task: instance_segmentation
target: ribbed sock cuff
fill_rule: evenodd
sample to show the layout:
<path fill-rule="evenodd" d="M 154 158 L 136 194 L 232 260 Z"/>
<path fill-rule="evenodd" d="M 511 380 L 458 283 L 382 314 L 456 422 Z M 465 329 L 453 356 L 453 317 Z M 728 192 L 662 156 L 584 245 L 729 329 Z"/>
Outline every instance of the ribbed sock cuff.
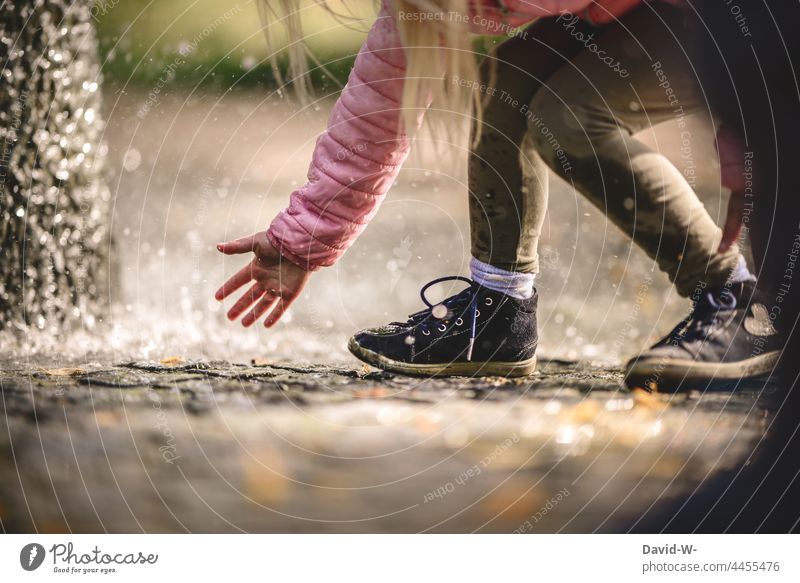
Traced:
<path fill-rule="evenodd" d="M 508 271 L 483 262 L 473 257 L 470 262 L 472 278 L 475 282 L 487 288 L 507 295 L 517 299 L 527 299 L 533 296 L 535 279 L 536 274 Z"/>

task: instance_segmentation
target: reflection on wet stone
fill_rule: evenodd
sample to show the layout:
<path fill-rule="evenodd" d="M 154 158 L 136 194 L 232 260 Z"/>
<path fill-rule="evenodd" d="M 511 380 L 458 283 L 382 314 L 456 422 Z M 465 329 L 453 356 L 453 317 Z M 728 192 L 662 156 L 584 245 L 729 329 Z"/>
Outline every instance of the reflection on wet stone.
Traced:
<path fill-rule="evenodd" d="M 528 532 L 621 530 L 640 518 L 652 503 L 686 495 L 711 473 L 743 463 L 768 421 L 760 394 L 747 392 L 667 397 L 620 389 L 620 371 L 564 361 L 542 361 L 539 374 L 524 379 L 416 379 L 336 365 L 304 365 L 275 362 L 233 364 L 223 361 L 165 361 L 86 365 L 72 368 L 28 368 L 10 363 L 0 376 L 5 409 L 0 419 L 0 510 L 6 530 L 136 531 L 265 531 L 294 532 L 453 531 Z"/>

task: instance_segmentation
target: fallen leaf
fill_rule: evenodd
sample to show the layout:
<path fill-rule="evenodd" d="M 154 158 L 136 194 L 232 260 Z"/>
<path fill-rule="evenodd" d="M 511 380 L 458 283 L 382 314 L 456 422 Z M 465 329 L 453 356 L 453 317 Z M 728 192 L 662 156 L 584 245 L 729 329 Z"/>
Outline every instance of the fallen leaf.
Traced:
<path fill-rule="evenodd" d="M 601 413 L 602 409 L 599 403 L 595 400 L 589 399 L 585 399 L 574 406 L 573 410 L 570 413 L 570 419 L 578 423 L 588 423 L 594 421 L 599 414 Z"/>
<path fill-rule="evenodd" d="M 514 482 L 503 483 L 503 488 L 496 488 L 489 492 L 482 500 L 479 506 L 481 512 L 485 517 L 497 520 L 512 530 L 534 515 L 541 509 L 546 502 L 544 497 L 537 489 L 531 489 L 528 484 L 518 484 Z"/>
<path fill-rule="evenodd" d="M 643 389 L 636 388 L 632 391 L 634 400 L 634 407 L 641 407 L 656 410 L 663 410 L 668 406 L 660 400 L 658 396 Z"/>
<path fill-rule="evenodd" d="M 391 396 L 392 392 L 386 388 L 382 387 L 373 387 L 366 389 L 361 389 L 354 391 L 353 396 L 357 398 L 379 398 L 384 397 Z"/>
<path fill-rule="evenodd" d="M 271 449 L 249 449 L 247 455 L 239 456 L 240 466 L 243 472 L 245 493 L 258 504 L 270 506 L 279 504 L 284 501 L 291 492 L 290 484 L 284 476 L 287 470 L 279 453 Z"/>
<path fill-rule="evenodd" d="M 109 411 L 101 411 L 96 411 L 95 415 L 96 423 L 98 427 L 115 427 L 119 425 L 120 421 L 119 415 L 113 412 Z"/>

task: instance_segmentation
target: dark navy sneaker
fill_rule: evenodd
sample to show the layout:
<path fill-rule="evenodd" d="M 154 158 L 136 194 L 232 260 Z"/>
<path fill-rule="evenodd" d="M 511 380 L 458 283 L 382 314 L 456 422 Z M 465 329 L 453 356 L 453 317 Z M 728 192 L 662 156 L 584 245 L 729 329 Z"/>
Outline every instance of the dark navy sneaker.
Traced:
<path fill-rule="evenodd" d="M 431 281 L 422 288 L 420 295 L 427 308 L 410 316 L 406 322 L 393 322 L 385 326 L 361 331 L 351 338 L 348 347 L 357 358 L 375 367 L 397 373 L 419 375 L 522 376 L 534 372 L 536 363 L 535 355 L 538 339 L 536 319 L 537 294 L 526 300 L 519 300 L 484 287 L 464 277 L 450 276 Z M 427 300 L 425 293 L 430 286 L 445 281 L 465 281 L 469 287 L 434 306 Z"/>
<path fill-rule="evenodd" d="M 627 364 L 626 383 L 629 387 L 670 392 L 695 389 L 703 390 L 736 387 L 740 382 L 765 377 L 773 371 L 780 355 L 782 344 L 772 322 L 762 294 L 757 291 L 753 282 L 736 283 L 718 291 L 709 291 L 700 297 L 688 318 L 683 321 L 666 337 Z"/>

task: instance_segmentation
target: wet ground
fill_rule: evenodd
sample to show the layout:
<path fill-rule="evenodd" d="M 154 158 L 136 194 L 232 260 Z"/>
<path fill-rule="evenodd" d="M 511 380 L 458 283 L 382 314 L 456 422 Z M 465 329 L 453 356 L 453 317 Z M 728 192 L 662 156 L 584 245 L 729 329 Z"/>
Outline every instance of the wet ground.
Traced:
<path fill-rule="evenodd" d="M 290 314 L 274 330 L 230 324 L 211 294 L 245 259 L 219 257 L 214 243 L 263 229 L 303 179 L 314 138 L 326 120 L 328 103 L 300 112 L 268 96 L 243 93 L 199 96 L 167 87 L 154 100 L 124 88 L 105 87 L 114 215 L 108 219 L 116 242 L 112 259 L 120 270 L 109 298 L 113 308 L 95 328 L 56 336 L 32 333 L 22 338 L 0 338 L 0 520 L 5 531 L 192 531 L 389 532 L 424 531 L 575 532 L 628 530 L 662 502 L 684 500 L 717 471 L 743 465 L 768 420 L 757 391 L 670 397 L 623 390 L 619 368 L 625 359 L 671 328 L 688 307 L 647 259 L 606 223 L 600 212 L 554 180 L 539 277 L 540 372 L 528 379 L 424 380 L 390 376 L 363 368 L 345 350 L 347 336 L 357 329 L 404 316 L 420 308 L 419 287 L 434 277 L 467 272 L 469 246 L 464 171 L 423 155 L 409 161 L 374 222 L 340 264 L 317 274 Z M 661 132 L 646 138 L 684 164 L 675 134 Z M 713 160 L 713 141 L 699 130 L 694 133 L 693 160 Z M 713 196 L 714 166 L 696 165 Z M 716 217 L 722 208 L 718 195 L 705 198 Z"/>
<path fill-rule="evenodd" d="M 89 365 L 67 368 L 5 368 L 0 379 L 3 413 L 0 419 L 0 516 L 5 531 L 122 532 L 264 532 L 550 532 L 625 531 L 645 519 L 656 504 L 684 499 L 715 472 L 739 466 L 763 431 L 767 415 L 756 393 L 665 396 L 621 389 L 618 371 L 557 361 L 543 362 L 539 373 L 526 379 L 469 379 L 425 380 L 394 376 L 365 368 L 277 363 L 188 362 L 169 357 L 162 362 L 134 362 L 111 366 Z"/>

